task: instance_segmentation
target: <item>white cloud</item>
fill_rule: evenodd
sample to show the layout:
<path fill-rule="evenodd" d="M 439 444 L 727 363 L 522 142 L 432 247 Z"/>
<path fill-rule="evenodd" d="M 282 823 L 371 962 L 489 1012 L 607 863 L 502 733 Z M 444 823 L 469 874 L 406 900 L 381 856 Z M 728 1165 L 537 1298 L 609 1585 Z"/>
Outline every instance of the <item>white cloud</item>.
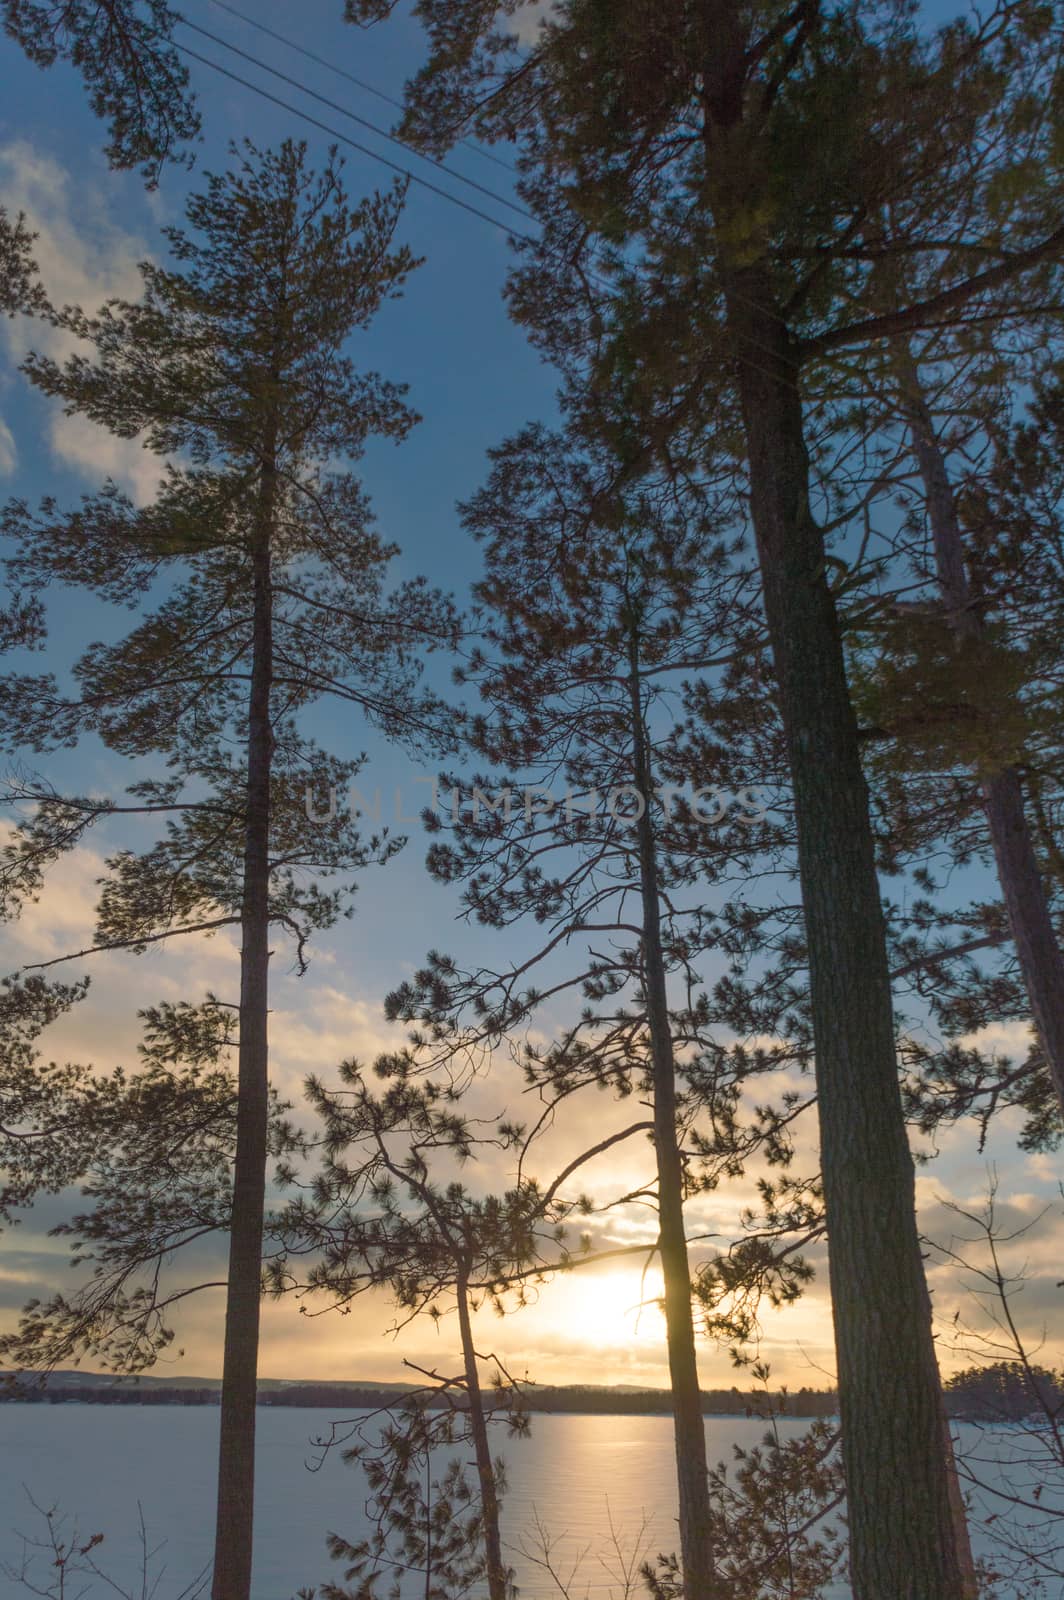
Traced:
<path fill-rule="evenodd" d="M 1019 1019 L 1009 1022 L 994 1023 L 965 1036 L 959 1042 L 964 1046 L 999 1055 L 1022 1059 L 1029 1053 L 1033 1040 L 1032 1029 L 1029 1022 Z"/>
<path fill-rule="evenodd" d="M 137 263 L 148 254 L 144 241 L 121 230 L 107 218 L 105 198 L 93 190 L 75 187 L 68 172 L 57 162 L 20 139 L 0 146 L 0 178 L 9 210 L 25 212 L 32 231 L 38 235 L 33 249 L 47 291 L 57 305 L 76 304 L 93 308 L 111 296 L 134 297 L 142 285 Z M 13 344 L 24 351 L 48 332 L 38 322 L 14 321 Z M 68 335 L 54 335 L 68 351 L 73 345 Z"/>
<path fill-rule="evenodd" d="M 528 1368 L 540 1381 L 668 1383 L 660 1322 L 646 1314 L 636 1332 L 628 1309 L 639 1299 L 640 1255 L 576 1271 L 543 1286 L 529 1310 L 500 1324 L 484 1312 L 485 1337 L 509 1364 Z M 140 1034 L 135 1008 L 166 998 L 198 1001 L 209 988 L 233 1002 L 238 994 L 239 933 L 233 928 L 213 938 L 179 938 L 144 955 L 104 954 L 73 964 L 70 974 L 92 971 L 89 999 L 51 1029 L 42 1045 L 50 1057 L 92 1062 L 102 1071 L 120 1062 L 133 1067 Z M 302 1079 L 310 1070 L 333 1082 L 339 1061 L 352 1056 L 366 1063 L 402 1042 L 405 1031 L 385 1023 L 378 996 L 367 989 L 338 929 L 331 962 L 302 979 L 292 976 L 290 951 L 278 936 L 275 943 L 270 1051 L 274 1081 L 303 1121 Z M 437 1333 L 417 1322 L 396 1342 L 386 1337 L 395 1313 L 384 1295 L 360 1301 L 357 1317 L 302 1318 L 292 1300 L 264 1308 L 263 1373 L 270 1376 L 402 1378 L 402 1357 L 430 1364 L 451 1348 L 452 1323 Z M 978 1213 L 998 1154 L 1002 1178 L 997 1219 L 1008 1232 L 1035 1223 L 1047 1201 L 1058 1200 L 1059 1158 L 1017 1156 L 1008 1128 L 999 1133 L 1001 1150 L 978 1151 L 969 1125 L 941 1130 L 941 1157 L 916 1178 L 922 1232 L 944 1244 L 975 1233 L 942 1203 L 953 1200 Z M 0 972 L 91 944 L 95 904 L 110 842 L 101 837 L 73 852 L 23 919 L 3 930 Z M 763 1349 L 779 1382 L 826 1385 L 834 1362 L 825 1248 L 812 1247 L 817 1276 L 796 1306 L 765 1312 Z M 1064 1221 L 1058 1204 L 1009 1247 L 1009 1265 L 1029 1275 L 1015 1308 L 1032 1349 L 1060 1323 L 1059 1262 Z M 590 1093 L 567 1104 L 534 1160 L 537 1173 L 547 1179 L 583 1147 L 645 1116 L 645 1108 Z M 757 1162 L 744 1177 L 692 1202 L 688 1224 L 696 1263 L 741 1234 L 740 1209 L 756 1203 Z M 604 1205 L 620 1191 L 634 1190 L 651 1177 L 652 1150 L 644 1135 L 635 1135 L 589 1166 L 572 1184 Z M 183 1372 L 217 1372 L 220 1357 L 221 1295 L 215 1292 L 187 1302 L 179 1322 Z M 951 1324 L 955 1310 L 976 1321 L 964 1274 L 937 1257 L 928 1265 L 941 1336 L 940 1355 L 947 1372 L 971 1363 Z M 539 1107 L 503 1051 L 490 1073 L 475 1084 L 465 1108 L 471 1116 L 532 1118 Z M 653 1223 L 644 1207 L 632 1206 L 589 1219 L 596 1249 L 648 1240 Z M 513 1178 L 511 1157 L 489 1152 L 464 1181 L 496 1190 Z M 797 1124 L 796 1174 L 817 1170 L 817 1124 L 812 1110 Z M 700 1343 L 702 1379 L 711 1388 L 735 1382 L 725 1350 Z M 771 1099 L 788 1087 L 810 1088 L 810 1081 L 785 1070 L 756 1085 L 756 1099 Z M 10 1325 L 23 1287 L 0 1283 L 0 1326 Z M 194 1282 L 207 1258 L 201 1254 L 176 1268 Z M 53 1276 L 45 1259 L 35 1271 L 55 1282 L 67 1269 L 57 1257 Z M 1059 1361 L 1057 1339 L 1038 1359 Z M 994 1041 L 1019 1054 L 1017 1036 Z M 52 1220 L 45 1203 L 30 1222 Z M 211 1279 L 221 1245 L 211 1241 Z"/>
<path fill-rule="evenodd" d="M 282 1095 L 302 1107 L 304 1079 L 312 1073 L 334 1081 L 337 1068 L 343 1060 L 356 1059 L 369 1069 L 379 1055 L 401 1048 L 405 1040 L 405 1030 L 385 1024 L 380 999 L 374 996 L 372 1004 L 330 986 L 314 983 L 313 970 L 309 978 L 284 980 L 283 970 L 277 970 L 274 986 L 275 1001 L 270 1020 L 271 1077 Z M 278 946 L 275 958 L 280 966 L 286 953 Z"/>
<path fill-rule="evenodd" d="M 45 975 L 63 982 L 86 976 L 92 979 L 88 997 L 50 1027 L 41 1046 L 50 1058 L 76 1061 L 106 1072 L 117 1064 L 134 1065 L 142 1034 L 137 1008 L 164 1000 L 199 1002 L 209 990 L 234 1001 L 239 993 L 239 939 L 228 929 L 212 934 L 187 934 L 149 947 L 144 954 L 109 950 L 68 960 L 74 952 L 91 950 L 95 943 L 97 906 L 110 847 L 101 840 L 102 849 L 81 845 L 71 850 L 47 877 L 38 901 L 25 903 L 20 916 L 0 928 L 0 974 L 56 963 Z M 10 833 L 0 826 L 0 844 Z"/>
<path fill-rule="evenodd" d="M 12 474 L 17 464 L 17 449 L 13 435 L 7 424 L 0 417 L 0 476 L 8 476 Z"/>
<path fill-rule="evenodd" d="M 529 0 L 507 21 L 505 31 L 512 31 L 523 45 L 531 45 L 537 42 L 541 25 L 554 8 L 553 0 Z"/>
<path fill-rule="evenodd" d="M 103 856 L 85 847 L 71 851 L 37 900 L 24 904 L 20 918 L 5 927 L 2 942 L 7 964 L 4 968 L 48 961 L 91 944 L 99 891 L 97 886 L 104 867 Z M 4 828 L 3 843 L 13 837 L 13 831 Z"/>
<path fill-rule="evenodd" d="M 85 417 L 56 415 L 51 423 L 51 441 L 54 452 L 65 464 L 82 472 L 91 485 L 98 485 L 106 478 L 111 478 L 128 492 L 136 504 L 144 505 L 153 500 L 162 480 L 162 465 L 159 457 L 145 449 L 135 441 L 119 439 Z"/>
<path fill-rule="evenodd" d="M 46 290 L 55 305 L 76 305 L 92 312 L 108 298 L 137 298 L 142 288 L 137 263 L 149 253 L 144 242 L 115 225 L 108 216 L 106 199 L 93 189 L 77 186 L 62 166 L 21 139 L 0 146 L 0 184 L 8 210 L 25 213 L 36 238 L 34 251 Z M 54 455 L 96 485 L 109 474 L 141 504 L 153 495 L 161 477 L 161 463 L 136 441 L 120 441 L 83 417 L 65 417 L 56 406 L 50 423 L 49 440 Z M 23 318 L 8 323 L 5 336 L 13 358 L 19 361 L 31 348 L 60 360 L 77 348 L 74 339 L 42 322 Z M 4 430 L 0 434 L 0 472 L 4 471 Z"/>

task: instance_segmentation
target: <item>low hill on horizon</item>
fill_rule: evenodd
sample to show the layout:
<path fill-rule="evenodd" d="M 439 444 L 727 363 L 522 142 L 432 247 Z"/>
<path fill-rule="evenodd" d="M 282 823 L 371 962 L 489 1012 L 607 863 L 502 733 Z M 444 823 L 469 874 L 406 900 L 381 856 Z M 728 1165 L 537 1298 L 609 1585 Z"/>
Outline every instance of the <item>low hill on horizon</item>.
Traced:
<path fill-rule="evenodd" d="M 0 1374 L 0 1400 L 43 1403 L 211 1405 L 219 1402 L 221 1379 L 190 1376 L 125 1375 L 69 1369 L 46 1374 L 27 1372 Z M 421 1386 L 412 1383 L 360 1380 L 265 1379 L 259 1380 L 259 1405 L 360 1409 L 392 1408 Z M 669 1390 L 626 1385 L 551 1385 L 530 1383 L 525 1390 L 528 1409 L 537 1412 L 594 1412 L 624 1414 L 661 1414 L 672 1410 Z M 705 1414 L 754 1415 L 763 1413 L 769 1400 L 777 1404 L 781 1396 L 736 1388 L 705 1390 L 702 1395 Z M 834 1391 L 802 1389 L 787 1397 L 784 1409 L 793 1416 L 833 1415 L 837 1404 Z"/>

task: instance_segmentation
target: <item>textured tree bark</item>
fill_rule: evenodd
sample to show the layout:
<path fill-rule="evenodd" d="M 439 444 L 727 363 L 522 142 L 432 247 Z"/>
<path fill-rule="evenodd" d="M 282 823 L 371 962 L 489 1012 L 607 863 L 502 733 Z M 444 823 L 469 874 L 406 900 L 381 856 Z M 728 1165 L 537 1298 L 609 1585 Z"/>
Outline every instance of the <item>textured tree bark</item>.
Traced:
<path fill-rule="evenodd" d="M 237 1135 L 234 1168 L 221 1402 L 217 1511 L 212 1600 L 251 1600 L 257 1382 L 268 1125 L 268 1022 L 270 785 L 274 741 L 270 705 L 273 666 L 271 546 L 277 485 L 271 456 L 263 470 L 252 553 L 253 631 L 248 731 L 239 1030 Z"/>
<path fill-rule="evenodd" d="M 653 783 L 643 715 L 636 620 L 629 618 L 631 722 L 635 786 L 644 800 L 637 826 L 643 934 L 642 945 L 645 999 L 651 1047 L 654 1094 L 653 1119 L 658 1181 L 659 1249 L 663 1276 L 667 1347 L 672 1399 L 677 1470 L 681 1554 L 685 1600 L 724 1600 L 727 1591 L 715 1575 L 711 1543 L 707 1453 L 692 1311 L 691 1280 L 685 1230 L 682 1162 L 677 1134 L 675 1066 L 662 947 L 656 842 L 652 817 Z"/>
<path fill-rule="evenodd" d="M 957 1467 L 952 1426 L 943 1401 L 940 1420 L 941 1432 L 948 1476 L 950 1500 L 952 1510 L 963 1589 L 965 1600 L 980 1600 L 980 1583 L 970 1537 L 967 1510 Z"/>
<path fill-rule="evenodd" d="M 979 773 L 979 782 L 999 879 L 1037 1035 L 1061 1107 L 1064 1112 L 1064 953 L 1056 936 L 1050 905 L 1026 814 L 1021 777 L 1014 766 Z M 973 602 L 955 500 L 946 463 L 912 356 L 903 347 L 896 356 L 914 447 L 924 487 L 936 561 L 936 575 L 950 624 L 961 637 L 979 637 L 985 625 Z"/>
<path fill-rule="evenodd" d="M 792 776 L 811 986 L 823 1177 L 828 1233 L 854 1600 L 965 1600 L 942 1433 L 941 1390 L 915 1212 L 914 1177 L 898 1081 L 887 949 L 866 789 L 835 604 L 826 579 L 824 539 L 809 505 L 809 471 L 794 345 L 760 266 L 732 265 L 724 269 L 727 324 L 736 360 L 750 471 L 751 507 Z"/>
<path fill-rule="evenodd" d="M 457 1285 L 457 1307 L 465 1373 L 470 1422 L 480 1495 L 489 1600 L 506 1600 L 508 1592 L 508 1575 L 502 1552 L 499 1502 L 494 1463 L 491 1454 L 469 1309 L 468 1279 L 460 1276 Z"/>

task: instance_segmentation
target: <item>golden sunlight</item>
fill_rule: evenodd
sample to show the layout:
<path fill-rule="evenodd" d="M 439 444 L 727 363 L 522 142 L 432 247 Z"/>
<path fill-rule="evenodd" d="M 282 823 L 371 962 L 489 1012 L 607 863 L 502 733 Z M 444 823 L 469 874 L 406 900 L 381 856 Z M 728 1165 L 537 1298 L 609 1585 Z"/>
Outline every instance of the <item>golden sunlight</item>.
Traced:
<path fill-rule="evenodd" d="M 578 1267 L 552 1284 L 551 1302 L 555 1320 L 563 1324 L 570 1336 L 579 1342 L 597 1346 L 608 1346 L 633 1340 L 663 1344 L 665 1337 L 665 1323 L 660 1303 L 663 1287 L 660 1271 L 652 1268 L 644 1275 L 634 1268 L 615 1269 L 599 1272 Z"/>

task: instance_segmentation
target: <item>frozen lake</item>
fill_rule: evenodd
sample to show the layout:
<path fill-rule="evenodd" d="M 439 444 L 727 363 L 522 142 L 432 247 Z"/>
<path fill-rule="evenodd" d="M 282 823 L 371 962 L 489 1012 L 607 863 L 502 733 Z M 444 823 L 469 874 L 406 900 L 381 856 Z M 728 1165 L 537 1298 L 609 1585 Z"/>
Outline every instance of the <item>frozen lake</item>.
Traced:
<path fill-rule="evenodd" d="M 209 1559 L 218 1412 L 215 1407 L 0 1405 L 0 1562 L 18 1561 L 21 1532 L 39 1531 L 24 1490 L 46 1509 L 54 1505 L 77 1518 L 82 1536 L 104 1532 L 100 1564 L 131 1588 L 139 1566 L 138 1501 L 153 1544 L 164 1544 L 165 1576 L 155 1600 L 171 1600 Z M 676 1549 L 671 1423 L 665 1416 L 534 1415 L 531 1439 L 497 1442 L 507 1464 L 510 1489 L 504 1504 L 504 1533 L 521 1592 L 531 1600 L 547 1600 L 551 1584 L 515 1548 L 537 1518 L 553 1537 L 567 1572 L 584 1554 L 575 1593 L 603 1600 L 621 1590 L 597 1557 L 608 1547 L 611 1520 L 629 1557 Z M 365 1528 L 361 1474 L 332 1453 L 317 1474 L 306 1468 L 317 1457 L 310 1441 L 329 1427 L 330 1411 L 264 1407 L 259 1410 L 255 1600 L 291 1600 L 299 1587 L 341 1577 L 324 1548 L 328 1530 L 356 1538 Z M 730 1417 L 706 1419 L 710 1460 L 730 1459 L 732 1444 L 753 1444 L 764 1434 L 763 1422 Z M 784 1418 L 780 1429 L 800 1433 L 808 1423 Z M 848 1589 L 839 1587 L 832 1600 L 844 1600 Z M 639 1552 L 633 1547 L 646 1518 Z"/>

